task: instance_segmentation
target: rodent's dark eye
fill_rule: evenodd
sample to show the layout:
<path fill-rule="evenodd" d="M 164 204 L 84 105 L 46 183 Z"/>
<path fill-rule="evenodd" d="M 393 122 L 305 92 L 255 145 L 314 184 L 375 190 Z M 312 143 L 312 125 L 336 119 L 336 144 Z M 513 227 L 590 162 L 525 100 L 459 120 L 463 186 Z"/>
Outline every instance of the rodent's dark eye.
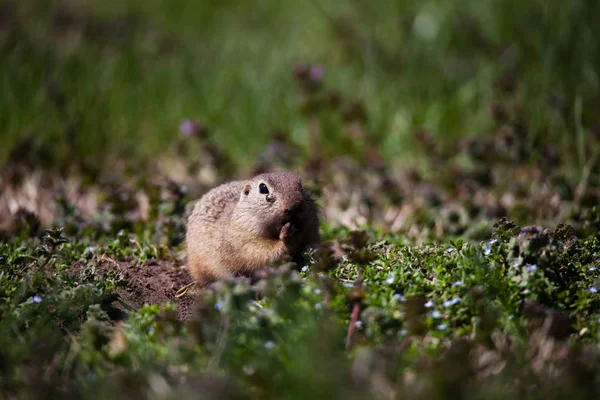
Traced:
<path fill-rule="evenodd" d="M 259 192 L 262 194 L 269 194 L 269 191 L 267 187 L 264 183 L 261 183 L 259 186 Z"/>

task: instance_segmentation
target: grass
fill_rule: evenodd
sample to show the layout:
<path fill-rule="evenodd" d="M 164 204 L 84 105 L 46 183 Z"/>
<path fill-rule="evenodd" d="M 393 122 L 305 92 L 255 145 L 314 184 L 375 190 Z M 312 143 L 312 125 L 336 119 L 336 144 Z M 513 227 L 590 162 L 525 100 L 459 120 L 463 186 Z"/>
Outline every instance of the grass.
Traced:
<path fill-rule="evenodd" d="M 4 167 L 0 176 L 0 393 L 8 398 L 195 398 L 403 398 L 595 398 L 599 392 L 600 208 L 598 49 L 600 11 L 593 1 L 377 1 L 194 2 L 190 0 L 101 2 L 0 0 L 0 164 Z M 307 265 L 293 266 L 279 259 L 256 286 L 237 278 L 198 293 L 186 272 L 183 242 L 186 214 L 194 200 L 221 181 L 279 169 L 298 171 L 323 208 L 322 246 L 307 254 Z"/>
<path fill-rule="evenodd" d="M 594 40 L 598 17 L 591 2 L 579 1 L 558 8 L 537 0 L 523 5 L 519 2 L 381 2 L 374 6 L 360 1 L 330 2 L 263 2 L 253 5 L 231 1 L 218 6 L 181 1 L 124 2 L 116 7 L 93 1 L 75 7 L 66 0 L 40 6 L 36 1 L 16 2 L 4 0 L 7 23 L 1 69 L 3 74 L 2 133 L 12 145 L 25 134 L 35 135 L 37 144 L 60 159 L 68 156 L 71 144 L 79 154 L 92 147 L 106 150 L 98 153 L 130 152 L 151 157 L 178 135 L 177 125 L 185 118 L 197 118 L 210 127 L 213 137 L 233 152 L 240 166 L 248 165 L 274 129 L 292 129 L 296 141 L 306 144 L 306 132 L 295 111 L 297 102 L 293 89 L 293 65 L 302 61 L 321 63 L 327 67 L 326 80 L 329 86 L 363 102 L 369 110 L 371 132 L 384 138 L 387 158 L 410 158 L 410 131 L 423 127 L 435 133 L 436 139 L 447 143 L 458 136 L 482 133 L 494 128 L 486 112 L 490 100 L 503 98 L 492 90 L 498 80 L 517 83 L 513 103 L 515 109 L 526 108 L 531 131 L 556 138 L 565 149 L 576 151 L 563 138 L 576 130 L 573 108 L 577 97 L 589 111 L 597 104 L 598 54 Z M 590 111 L 581 116 L 584 129 L 596 123 Z M 547 96 L 556 97 L 565 110 L 548 108 Z M 6 160 L 11 145 L 4 147 L 0 159 Z"/>

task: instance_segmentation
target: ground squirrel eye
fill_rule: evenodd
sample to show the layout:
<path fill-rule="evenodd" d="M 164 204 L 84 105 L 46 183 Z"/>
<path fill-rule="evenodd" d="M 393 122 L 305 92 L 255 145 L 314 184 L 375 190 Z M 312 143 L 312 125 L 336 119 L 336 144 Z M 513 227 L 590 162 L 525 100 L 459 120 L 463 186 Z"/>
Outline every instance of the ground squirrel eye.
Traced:
<path fill-rule="evenodd" d="M 264 194 L 269 194 L 269 191 L 267 187 L 264 183 L 261 183 L 259 186 L 259 193 Z"/>

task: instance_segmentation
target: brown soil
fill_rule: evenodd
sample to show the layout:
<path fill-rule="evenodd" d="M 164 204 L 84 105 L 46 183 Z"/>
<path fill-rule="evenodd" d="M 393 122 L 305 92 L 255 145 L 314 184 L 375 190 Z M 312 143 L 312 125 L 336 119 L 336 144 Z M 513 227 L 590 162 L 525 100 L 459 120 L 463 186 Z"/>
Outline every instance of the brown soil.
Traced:
<path fill-rule="evenodd" d="M 169 261 L 161 260 L 149 261 L 137 266 L 134 261 L 116 261 L 105 257 L 96 265 L 96 273 L 102 274 L 115 269 L 123 276 L 125 282 L 117 288 L 117 299 L 112 302 L 113 311 L 110 315 L 112 319 L 121 319 L 128 312 L 137 310 L 146 304 L 157 304 L 161 305 L 169 301 L 177 304 L 178 316 L 180 320 L 187 320 L 191 314 L 194 301 L 194 295 L 197 291 L 192 284 L 183 296 L 177 297 L 177 291 L 191 283 L 192 279 L 188 273 L 187 269 L 178 266 Z M 68 274 L 76 277 L 80 276 L 81 271 L 87 266 L 86 262 L 79 261 L 74 263 L 69 267 Z"/>

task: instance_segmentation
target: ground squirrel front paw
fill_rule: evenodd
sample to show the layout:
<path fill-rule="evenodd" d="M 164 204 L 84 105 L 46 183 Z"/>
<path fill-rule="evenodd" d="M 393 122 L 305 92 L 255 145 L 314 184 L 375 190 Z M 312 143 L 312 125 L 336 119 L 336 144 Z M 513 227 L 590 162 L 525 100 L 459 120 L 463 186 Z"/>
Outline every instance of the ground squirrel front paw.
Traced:
<path fill-rule="evenodd" d="M 279 237 L 284 243 L 287 243 L 292 240 L 296 232 L 296 228 L 293 226 L 288 221 L 281 229 Z"/>

